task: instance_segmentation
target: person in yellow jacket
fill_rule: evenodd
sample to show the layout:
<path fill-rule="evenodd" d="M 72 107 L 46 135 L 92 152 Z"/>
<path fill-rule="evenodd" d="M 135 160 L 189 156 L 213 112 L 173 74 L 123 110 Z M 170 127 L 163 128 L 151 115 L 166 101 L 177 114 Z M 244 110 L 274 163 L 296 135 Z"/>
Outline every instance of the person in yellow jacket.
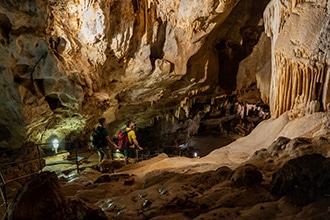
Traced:
<path fill-rule="evenodd" d="M 128 164 L 128 158 L 132 158 L 133 159 L 133 163 L 137 162 L 136 159 L 137 159 L 136 150 L 142 150 L 144 149 L 140 146 L 135 133 L 134 129 L 135 125 L 134 121 L 130 120 L 128 120 L 126 124 L 126 130 L 128 138 L 129 144 L 124 150 L 125 159 L 125 163 Z"/>

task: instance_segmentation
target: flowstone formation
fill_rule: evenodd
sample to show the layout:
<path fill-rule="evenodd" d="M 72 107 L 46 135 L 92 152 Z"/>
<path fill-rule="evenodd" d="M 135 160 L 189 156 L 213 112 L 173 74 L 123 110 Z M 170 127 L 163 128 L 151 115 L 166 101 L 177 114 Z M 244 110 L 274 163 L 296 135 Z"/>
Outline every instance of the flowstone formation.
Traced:
<path fill-rule="evenodd" d="M 325 109 L 329 103 L 328 92 L 329 94 L 329 73 L 328 69 L 329 61 L 329 50 L 328 46 L 329 38 L 329 13 L 329 1 L 271 1 L 268 5 L 264 13 L 265 27 L 265 33 L 271 38 L 272 52 L 272 71 L 270 95 L 271 99 L 270 103 L 272 115 L 277 116 L 288 110 L 293 109 L 298 99 L 301 104 L 300 114 L 292 112 L 291 117 L 293 118 L 305 115 L 302 111 L 311 112 Z"/>

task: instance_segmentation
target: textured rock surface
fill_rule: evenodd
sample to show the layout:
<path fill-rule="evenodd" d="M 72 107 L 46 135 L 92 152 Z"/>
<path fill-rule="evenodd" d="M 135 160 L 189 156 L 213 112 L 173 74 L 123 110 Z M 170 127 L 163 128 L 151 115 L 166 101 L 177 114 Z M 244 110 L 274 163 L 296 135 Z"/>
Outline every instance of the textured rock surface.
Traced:
<path fill-rule="evenodd" d="M 257 42 L 262 31 L 262 13 L 268 1 L 264 0 L 261 4 L 253 4 L 253 1 L 155 1 L 151 0 L 139 1 L 92 1 L 88 0 L 70 1 L 45 1 L 36 0 L 25 2 L 11 0 L 0 3 L 1 37 L 1 91 L 2 95 L 0 113 L 5 116 L 0 121 L 2 147 L 17 147 L 25 140 L 47 143 L 55 137 L 67 142 L 84 139 L 98 117 L 105 116 L 111 124 L 109 128 L 115 130 L 129 117 L 134 117 L 141 127 L 152 124 L 154 117 L 172 118 L 172 111 L 180 118 L 187 119 L 191 117 L 190 110 L 198 97 L 203 97 L 201 104 L 209 104 L 213 97 L 235 90 L 237 63 L 250 53 Z"/>
<path fill-rule="evenodd" d="M 6 214 L 6 219 L 72 219 L 107 219 L 103 211 L 99 208 L 93 208 L 88 204 L 81 200 L 73 198 L 74 199 L 68 199 L 62 191 L 60 184 L 55 173 L 46 171 L 36 175 L 28 182 L 24 186 L 21 191 L 15 192 L 17 193 L 15 199 L 11 202 Z"/>
<path fill-rule="evenodd" d="M 271 1 L 264 12 L 265 24 L 265 31 L 268 36 L 272 38 L 272 60 L 271 99 L 271 110 L 274 116 L 278 116 L 284 112 L 293 108 L 297 98 L 301 99 L 301 107 L 306 108 L 314 100 L 318 101 L 325 110 L 328 103 L 328 73 L 327 68 L 329 61 L 329 51 L 325 43 L 329 38 L 328 24 L 329 16 L 327 12 L 329 7 L 328 1 Z M 303 108 L 301 113 L 292 117 L 299 117 L 305 113 Z"/>
<path fill-rule="evenodd" d="M 0 146 L 6 148 L 19 147 L 23 141 L 48 143 L 55 137 L 69 144 L 73 142 L 78 146 L 84 146 L 90 130 L 97 118 L 103 116 L 108 119 L 111 133 L 117 130 L 127 118 L 134 118 L 140 127 L 152 125 L 155 118 L 178 122 L 193 118 L 201 110 L 208 112 L 213 110 L 214 99 L 235 93 L 240 101 L 270 104 L 272 116 L 277 116 L 290 109 L 290 119 L 324 109 L 328 103 L 328 37 L 328 1 L 258 1 L 215 1 L 189 0 L 165 1 L 94 1 L 88 0 L 66 1 L 48 1 L 34 0 L 26 2 L 10 0 L 0 3 L 0 24 L 1 28 L 0 43 L 0 78 L 1 88 L 0 112 L 3 116 L 0 120 Z"/>
<path fill-rule="evenodd" d="M 329 160 L 319 154 L 312 154 L 308 155 L 305 155 L 291 160 L 284 164 L 283 167 L 273 174 L 273 177 L 270 190 L 273 194 L 284 196 L 282 195 L 286 195 L 291 196 L 295 203 L 301 204 L 305 204 L 310 202 L 324 195 L 329 193 L 329 188 L 328 184 L 329 178 Z"/>
<path fill-rule="evenodd" d="M 327 195 L 329 189 L 328 160 L 330 141 L 328 124 L 329 120 L 325 120 L 322 128 L 322 121 L 326 117 L 325 113 L 321 112 L 290 121 L 285 113 L 280 118 L 264 121 L 249 135 L 221 148 L 202 158 L 169 157 L 165 154 L 160 154 L 152 159 L 119 168 L 112 174 L 103 174 L 96 170 L 94 165 L 98 163 L 98 157 L 96 153 L 83 160 L 78 174 L 76 164 L 59 164 L 51 166 L 46 166 L 44 170 L 51 170 L 58 174 L 61 189 L 71 211 L 68 215 L 70 219 L 82 218 L 101 219 L 108 218 L 133 219 L 201 219 L 227 218 L 234 219 L 314 219 L 329 219 L 329 209 L 330 202 Z M 34 200 L 34 204 L 42 203 L 38 198 Z M 301 200 L 296 200 L 306 191 Z M 15 189 L 23 188 L 16 184 Z M 56 196 L 52 202 L 58 201 Z M 270 192 L 271 187 L 274 194 Z M 12 200 L 12 193 L 9 199 Z"/>
<path fill-rule="evenodd" d="M 21 193 L 18 193 L 16 197 L 9 207 L 6 218 L 9 219 L 22 219 L 26 218 L 31 219 L 58 219 L 62 217 L 66 218 L 69 211 L 67 204 L 67 200 L 61 190 L 55 173 L 44 172 L 39 174 L 24 186 Z"/>

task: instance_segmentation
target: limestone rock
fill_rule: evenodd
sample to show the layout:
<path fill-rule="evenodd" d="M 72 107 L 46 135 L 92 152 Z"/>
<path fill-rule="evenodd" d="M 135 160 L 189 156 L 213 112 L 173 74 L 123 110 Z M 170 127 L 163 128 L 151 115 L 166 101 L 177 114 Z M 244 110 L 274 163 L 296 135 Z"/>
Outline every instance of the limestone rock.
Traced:
<path fill-rule="evenodd" d="M 251 164 L 247 164 L 242 166 L 241 166 L 234 170 L 234 172 L 231 178 L 231 180 L 235 185 L 240 186 L 252 186 L 261 183 L 263 179 L 262 174 L 257 168 L 257 167 Z"/>
<path fill-rule="evenodd" d="M 281 136 L 277 138 L 268 148 L 269 149 L 267 149 L 272 156 L 277 156 L 281 153 L 283 152 L 286 147 L 286 144 L 291 141 L 289 140 L 291 139 Z"/>
<path fill-rule="evenodd" d="M 184 112 L 184 119 L 189 119 L 193 101 L 198 95 L 204 98 L 203 103 L 209 103 L 211 99 L 222 91 L 218 84 L 219 62 L 219 52 L 213 48 L 221 42 L 227 42 L 236 57 L 233 63 L 237 63 L 249 53 L 258 40 L 262 31 L 262 25 L 259 21 L 267 0 L 263 0 L 261 4 L 256 5 L 249 1 L 189 1 L 185 0 L 171 1 L 100 1 L 82 0 L 76 1 L 54 0 L 46 2 L 38 0 L 22 3 L 16 0 L 10 0 L 0 4 L 1 35 L 0 89 L 2 95 L 0 113 L 5 116 L 0 121 L 0 127 L 7 135 L 0 137 L 0 146 L 8 148 L 12 146 L 19 147 L 24 140 L 42 143 L 47 143 L 56 138 L 63 142 L 75 142 L 82 139 L 80 146 L 86 142 L 89 132 L 99 117 L 104 116 L 110 121 L 109 130 L 113 135 L 127 118 L 134 116 L 142 127 L 150 126 L 155 117 L 165 118 L 171 111 Z M 230 90 L 235 91 L 234 77 L 230 76 Z M 244 45 L 233 51 L 241 40 Z M 236 22 L 243 11 L 246 15 Z M 224 81 L 220 80 L 223 87 L 228 84 Z M 225 57 L 232 55 L 226 52 Z"/>
<path fill-rule="evenodd" d="M 155 120 L 160 118 L 174 124 L 173 130 L 184 142 L 198 131 L 198 124 L 191 123 L 193 118 L 210 111 L 213 101 L 237 90 L 244 90 L 245 98 L 268 102 L 275 117 L 288 110 L 291 119 L 325 109 L 328 104 L 328 48 L 329 30 L 328 1 L 261 1 L 257 4 L 253 1 L 189 1 L 185 0 L 171 1 L 93 1 L 89 0 L 69 1 L 47 1 L 35 0 L 22 3 L 16 0 L 9 0 L 0 4 L 1 35 L 0 40 L 0 105 L 0 148 L 19 148 L 25 140 L 45 144 L 49 147 L 52 140 L 58 138 L 62 148 L 86 147 L 88 134 L 98 118 L 102 116 L 108 118 L 110 134 L 114 134 L 127 118 L 134 117 L 141 128 L 153 125 Z M 187 127 L 183 133 L 177 132 L 180 124 Z"/>
<path fill-rule="evenodd" d="M 71 209 L 71 212 L 69 216 L 68 215 L 68 219 L 77 219 L 81 220 L 86 219 L 105 220 L 107 219 L 107 218 L 104 213 L 100 208 L 93 208 L 89 205 L 85 203 L 81 200 L 74 198 L 73 198 L 68 201 L 68 205 Z"/>
<path fill-rule="evenodd" d="M 325 194 L 325 193 L 329 193 L 330 187 L 329 189 L 328 181 L 330 180 L 329 171 L 329 160 L 319 154 L 309 154 L 291 160 L 284 164 L 283 167 L 273 174 L 271 185 L 271 189 L 270 189 L 273 194 L 282 196 L 287 195 L 295 201 L 295 203 L 304 204 L 308 203 Z"/>
<path fill-rule="evenodd" d="M 43 172 L 38 174 L 34 179 L 24 185 L 22 191 L 17 193 L 16 197 L 9 207 L 6 215 L 8 220 L 9 219 L 61 219 L 61 218 L 65 219 L 69 212 L 66 199 L 60 189 L 60 185 L 59 184 L 55 173 L 47 172 Z"/>
<path fill-rule="evenodd" d="M 328 82 L 325 79 L 328 74 L 325 67 L 329 61 L 329 57 L 328 50 L 318 49 L 323 47 L 323 41 L 329 38 L 329 32 L 325 30 L 329 24 L 325 21 L 329 19 L 326 11 L 327 3 L 323 1 L 310 4 L 305 1 L 271 1 L 264 13 L 265 23 L 265 31 L 268 36 L 272 38 L 272 50 L 274 50 L 272 57 L 272 72 L 270 102 L 272 115 L 277 116 L 284 112 L 293 108 L 297 97 L 303 96 L 301 102 L 302 106 L 306 106 L 313 100 L 321 101 L 323 106 L 327 105 Z M 304 111 L 300 113 L 304 116 Z"/>
<path fill-rule="evenodd" d="M 263 33 L 260 38 L 258 44 L 253 48 L 253 52 L 247 58 L 240 62 L 239 68 L 237 74 L 237 90 L 239 91 L 244 89 L 246 90 L 253 84 L 257 83 L 258 87 L 260 90 L 262 100 L 266 103 L 269 103 L 270 83 L 271 73 L 270 64 L 271 56 L 270 43 L 270 39 Z"/>

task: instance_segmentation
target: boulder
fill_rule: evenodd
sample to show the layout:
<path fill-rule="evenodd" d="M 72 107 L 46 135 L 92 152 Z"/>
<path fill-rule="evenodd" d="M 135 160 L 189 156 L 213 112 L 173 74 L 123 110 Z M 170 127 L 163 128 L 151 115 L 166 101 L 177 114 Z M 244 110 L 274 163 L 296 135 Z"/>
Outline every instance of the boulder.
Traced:
<path fill-rule="evenodd" d="M 231 180 L 235 185 L 240 187 L 243 186 L 253 186 L 253 185 L 261 183 L 263 179 L 262 174 L 257 168 L 257 167 L 251 164 L 246 164 L 242 166 L 241 166 L 234 170 L 234 172 L 231 178 Z"/>
<path fill-rule="evenodd" d="M 41 172 L 30 181 L 25 184 L 22 191 L 18 192 L 15 198 L 10 204 L 6 213 L 6 217 L 8 220 L 13 219 L 45 219 L 52 220 L 65 219 L 69 212 L 69 209 L 67 205 L 67 201 L 62 192 L 57 177 L 55 173 L 46 171 L 47 172 Z"/>
<path fill-rule="evenodd" d="M 320 154 L 309 154 L 311 155 L 306 155 L 290 160 L 286 163 L 278 171 L 273 174 L 271 184 L 270 190 L 272 194 L 280 196 L 286 195 L 292 198 L 295 203 L 306 204 L 313 201 L 320 196 L 330 192 L 330 188 L 329 184 L 330 178 L 330 160 L 326 158 Z"/>

